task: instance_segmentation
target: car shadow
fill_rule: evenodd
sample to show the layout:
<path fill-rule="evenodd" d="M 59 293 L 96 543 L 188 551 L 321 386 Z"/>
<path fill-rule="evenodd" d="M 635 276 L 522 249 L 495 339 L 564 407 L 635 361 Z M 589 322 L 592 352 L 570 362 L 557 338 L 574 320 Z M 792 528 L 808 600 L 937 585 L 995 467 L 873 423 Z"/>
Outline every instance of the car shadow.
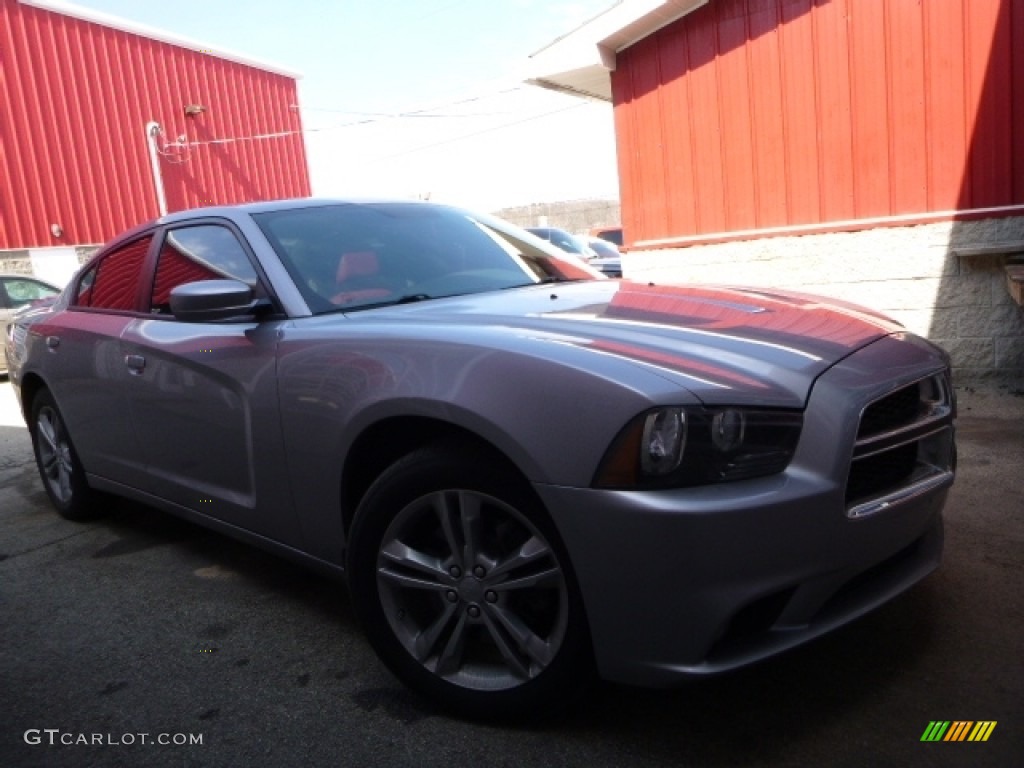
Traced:
<path fill-rule="evenodd" d="M 102 526 L 119 538 L 92 553 L 92 559 L 106 559 L 129 555 L 159 546 L 171 546 L 185 562 L 206 564 L 194 570 L 195 576 L 208 579 L 237 578 L 261 592 L 271 591 L 280 593 L 285 598 L 354 628 L 355 624 L 347 592 L 342 581 L 249 544 L 141 503 L 117 497 L 107 497 L 109 506 L 93 524 Z"/>
<path fill-rule="evenodd" d="M 946 577 L 942 572 L 857 622 L 797 649 L 744 670 L 658 692 L 598 682 L 560 713 L 532 723 L 504 724 L 456 720 L 405 689 L 371 658 L 344 586 L 318 572 L 151 507 L 113 497 L 103 517 L 85 525 L 60 520 L 48 505 L 32 464 L 15 470 L 26 517 L 53 516 L 54 538 L 73 536 L 74 546 L 59 558 L 74 561 L 77 575 L 92 578 L 89 562 L 101 567 L 94 592 L 109 597 L 102 587 L 113 570 L 164 569 L 151 575 L 161 591 L 146 599 L 214 602 L 195 615 L 195 626 L 181 638 L 220 651 L 219 672 L 226 687 L 246 678 L 241 672 L 270 662 L 249 646 L 290 647 L 298 623 L 304 635 L 336 638 L 295 663 L 294 686 L 319 685 L 320 694 L 377 722 L 383 717 L 393 728 L 414 728 L 426 720 L 453 738 L 486 738 L 550 742 L 576 764 L 587 755 L 600 755 L 604 765 L 613 756 L 617 764 L 730 766 L 755 762 L 786 764 L 792 747 L 799 754 L 828 745 L 876 743 L 891 732 L 913 747 L 930 715 L 920 709 L 936 659 L 943 655 L 937 637 L 951 610 L 942 603 Z M 332 668 L 329 680 L 310 683 L 308 669 Z M 356 645 L 336 658 L 339 631 Z M 211 592 L 183 574 L 223 584 Z M 132 582 L 122 574 L 113 584 L 123 589 Z M 898 712 L 895 723 L 874 712 Z M 268 605 L 288 604 L 282 615 Z M 821 752 L 819 764 L 831 761 L 828 754 Z M 872 723 L 879 733 L 863 731 Z M 241 627 L 249 634 L 238 640 Z"/>
<path fill-rule="evenodd" d="M 705 765 L 735 765 L 756 749 L 767 757 L 790 740 L 801 740 L 823 730 L 842 727 L 844 719 L 870 706 L 873 698 L 894 696 L 904 678 L 922 676 L 936 627 L 939 597 L 933 577 L 906 594 L 852 624 L 804 646 L 741 671 L 693 681 L 665 692 L 596 682 L 582 698 L 553 718 L 503 727 L 543 732 L 559 731 L 559 738 L 597 740 L 608 748 L 628 753 L 634 743 L 646 758 Z M 273 593 L 313 619 L 361 636 L 347 592 L 339 580 L 144 504 L 110 496 L 103 515 L 91 523 L 60 522 L 63 526 L 99 529 L 105 534 L 82 555 L 94 560 L 113 561 L 165 546 L 197 576 L 210 579 L 230 578 L 243 585 L 247 593 Z M 422 716 L 443 715 L 429 703 L 407 693 L 396 681 L 394 687 L 366 692 L 367 706 L 396 708 Z M 50 509 L 32 463 L 20 467 L 19 486 L 31 506 Z"/>
<path fill-rule="evenodd" d="M 817 740 L 823 732 L 840 731 L 851 718 L 863 721 L 863 712 L 872 710 L 872 704 L 900 696 L 908 678 L 918 680 L 927 675 L 928 653 L 936 635 L 939 594 L 934 582 L 927 581 L 906 594 L 848 626 L 784 654 L 739 671 L 686 683 L 672 690 L 655 691 L 608 684 L 598 685 L 586 701 L 566 714 L 557 727 L 621 746 L 626 736 L 644 758 L 680 764 L 733 766 L 748 763 L 753 753 L 767 761 L 784 757 L 788 744 Z M 915 739 L 919 720 L 915 707 L 908 711 L 905 735 Z"/>

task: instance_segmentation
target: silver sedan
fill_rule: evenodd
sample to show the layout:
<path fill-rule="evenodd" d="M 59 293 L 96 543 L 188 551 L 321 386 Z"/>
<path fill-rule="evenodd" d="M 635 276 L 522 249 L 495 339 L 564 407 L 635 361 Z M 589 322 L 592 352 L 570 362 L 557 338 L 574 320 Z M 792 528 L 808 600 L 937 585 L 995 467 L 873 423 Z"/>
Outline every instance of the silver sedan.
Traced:
<path fill-rule="evenodd" d="M 537 712 L 576 693 L 591 676 L 654 687 L 738 667 L 798 645 L 865 613 L 910 587 L 937 567 L 943 546 L 941 511 L 954 476 L 954 403 L 947 358 L 938 348 L 869 310 L 802 294 L 608 280 L 581 261 L 502 221 L 431 203 L 296 200 L 187 211 L 144 224 L 103 247 L 53 305 L 20 315 L 6 336 L 11 376 L 31 432 L 42 483 L 58 512 L 77 520 L 102 512 L 108 493 L 136 499 L 346 578 L 365 631 L 383 662 L 407 685 L 463 715 L 498 717 Z"/>
<path fill-rule="evenodd" d="M 9 323 L 19 311 L 25 311 L 33 306 L 45 304 L 54 299 L 60 291 L 58 287 L 38 279 L 24 275 L 12 274 L 0 274 L 0 329 L 5 329 Z M 0 376 L 7 373 L 6 357 L 0 354 Z"/>

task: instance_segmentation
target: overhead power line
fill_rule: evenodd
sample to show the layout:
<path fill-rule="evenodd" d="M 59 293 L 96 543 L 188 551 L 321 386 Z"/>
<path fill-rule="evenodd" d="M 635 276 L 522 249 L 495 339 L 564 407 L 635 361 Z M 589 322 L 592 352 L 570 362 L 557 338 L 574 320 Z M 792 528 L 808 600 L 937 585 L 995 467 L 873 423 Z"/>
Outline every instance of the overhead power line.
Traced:
<path fill-rule="evenodd" d="M 429 144 L 374 158 L 369 161 L 373 162 L 398 157 L 464 140 L 488 133 L 511 127 L 585 106 L 585 103 L 581 102 L 557 109 L 500 125 L 487 128 L 467 134 L 453 137 Z"/>
<path fill-rule="evenodd" d="M 347 122 L 339 125 L 264 133 L 193 141 L 178 141 L 166 143 L 163 148 L 164 151 L 177 148 L 190 148 L 211 145 L 221 145 L 241 142 L 271 140 L 293 136 L 338 130 L 380 122 L 391 119 L 431 116 L 426 114 L 432 110 L 475 102 L 480 100 L 521 90 L 520 86 L 491 94 L 462 99 L 447 104 L 374 117 L 368 117 L 363 120 Z M 381 157 L 376 159 L 387 159 L 413 153 L 511 127 L 585 106 L 585 102 L 575 102 L 564 107 L 489 127 L 476 131 Z M 454 115 L 454 117 L 463 117 L 468 115 Z"/>
<path fill-rule="evenodd" d="M 517 92 L 527 90 L 521 83 L 514 86 L 428 106 L 394 112 L 365 112 L 293 105 L 292 108 L 310 112 L 329 112 L 345 114 L 362 115 L 372 118 L 378 118 L 383 120 L 413 117 L 475 117 L 483 113 L 456 113 L 448 115 L 438 113 L 438 110 L 443 110 Z M 343 124 L 338 127 L 346 127 L 350 125 L 362 125 L 376 120 L 366 120 Z"/>

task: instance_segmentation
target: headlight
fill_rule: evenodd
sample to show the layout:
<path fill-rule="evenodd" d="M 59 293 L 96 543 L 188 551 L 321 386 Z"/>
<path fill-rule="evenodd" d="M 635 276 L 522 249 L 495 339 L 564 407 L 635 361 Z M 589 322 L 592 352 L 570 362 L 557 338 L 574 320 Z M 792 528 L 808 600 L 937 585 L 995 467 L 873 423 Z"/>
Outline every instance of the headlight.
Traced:
<path fill-rule="evenodd" d="M 733 407 L 716 409 L 668 407 L 641 413 L 620 432 L 605 455 L 594 478 L 593 486 L 605 488 L 666 488 L 691 486 L 747 479 L 775 474 L 784 470 L 793 456 L 802 424 L 800 412 L 744 409 Z"/>
<path fill-rule="evenodd" d="M 685 410 L 679 408 L 666 408 L 648 414 L 644 420 L 640 457 L 642 471 L 647 475 L 656 476 L 666 475 L 678 468 L 685 447 L 687 426 Z"/>
<path fill-rule="evenodd" d="M 746 423 L 746 416 L 742 411 L 730 408 L 715 414 L 711 421 L 711 434 L 712 444 L 716 450 L 725 453 L 736 450 L 741 447 L 744 439 Z"/>

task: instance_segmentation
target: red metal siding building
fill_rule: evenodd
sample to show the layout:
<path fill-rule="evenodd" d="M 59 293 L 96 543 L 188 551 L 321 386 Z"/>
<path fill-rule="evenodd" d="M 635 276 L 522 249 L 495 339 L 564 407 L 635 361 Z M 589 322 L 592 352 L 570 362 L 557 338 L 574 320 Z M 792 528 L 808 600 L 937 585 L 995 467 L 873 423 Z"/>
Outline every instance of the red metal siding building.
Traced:
<path fill-rule="evenodd" d="M 622 217 L 625 239 L 624 274 L 660 295 L 670 283 L 736 283 L 833 296 L 874 308 L 947 349 L 960 384 L 1021 390 L 1024 375 L 1024 0 L 623 0 L 533 56 L 533 84 L 612 103 L 616 129 Z"/>
<path fill-rule="evenodd" d="M 93 12 L 43 0 L 0 0 L 0 237 L 0 249 L 60 246 L 102 243 L 121 230 L 161 214 L 161 202 L 170 211 L 205 205 L 310 195 L 310 185 L 298 107 L 295 74 Z"/>
<path fill-rule="evenodd" d="M 602 27 L 598 19 L 592 41 L 609 53 L 604 62 L 615 114 L 624 231 L 630 244 L 662 247 L 785 228 L 874 226 L 922 214 L 926 220 L 982 209 L 987 215 L 1024 214 L 1024 0 L 674 0 L 662 6 L 675 20 L 626 18 Z M 593 79 L 585 89 L 587 66 L 538 77 L 536 83 L 603 98 Z"/>

